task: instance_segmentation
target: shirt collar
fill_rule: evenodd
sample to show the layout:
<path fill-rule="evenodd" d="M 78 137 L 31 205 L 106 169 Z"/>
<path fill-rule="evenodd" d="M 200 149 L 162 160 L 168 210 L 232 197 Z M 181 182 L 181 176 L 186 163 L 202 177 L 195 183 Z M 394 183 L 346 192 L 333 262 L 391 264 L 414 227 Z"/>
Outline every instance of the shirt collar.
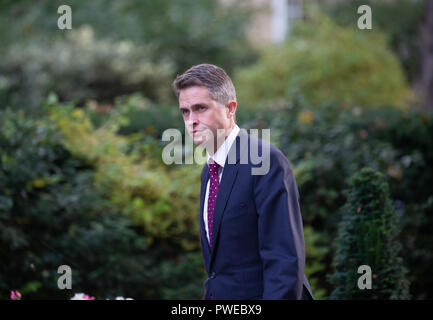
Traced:
<path fill-rule="evenodd" d="M 225 140 L 224 142 L 218 149 L 212 157 L 210 156 L 208 152 L 206 152 L 207 154 L 207 161 L 209 164 L 209 159 L 212 158 L 218 164 L 222 167 L 224 167 L 225 162 L 230 149 L 234 141 L 240 130 L 239 126 L 235 124 L 234 128 L 231 131 L 229 135 Z"/>

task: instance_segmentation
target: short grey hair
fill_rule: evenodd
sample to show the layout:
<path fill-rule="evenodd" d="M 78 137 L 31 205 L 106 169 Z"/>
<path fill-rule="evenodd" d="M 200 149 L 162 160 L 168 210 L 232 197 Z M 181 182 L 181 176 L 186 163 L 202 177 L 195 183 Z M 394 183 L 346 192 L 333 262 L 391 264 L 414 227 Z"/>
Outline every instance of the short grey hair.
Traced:
<path fill-rule="evenodd" d="M 232 80 L 223 69 L 215 65 L 209 64 L 201 64 L 193 66 L 182 74 L 177 76 L 173 82 L 172 87 L 177 97 L 179 97 L 180 90 L 195 86 L 203 86 L 207 88 L 212 99 L 224 105 L 225 105 L 231 100 L 236 100 L 236 92 Z"/>

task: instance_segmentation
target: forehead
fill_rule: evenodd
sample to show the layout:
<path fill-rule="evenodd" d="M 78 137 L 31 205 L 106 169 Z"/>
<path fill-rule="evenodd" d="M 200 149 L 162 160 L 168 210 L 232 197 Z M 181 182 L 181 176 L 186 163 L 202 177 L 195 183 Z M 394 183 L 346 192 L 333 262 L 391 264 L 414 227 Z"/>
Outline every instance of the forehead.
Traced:
<path fill-rule="evenodd" d="M 209 103 L 213 100 L 210 97 L 209 92 L 207 88 L 202 86 L 193 86 L 180 90 L 179 95 L 179 105 L 182 107 L 187 107 L 195 104 L 201 102 L 201 103 L 205 103 L 205 102 Z"/>

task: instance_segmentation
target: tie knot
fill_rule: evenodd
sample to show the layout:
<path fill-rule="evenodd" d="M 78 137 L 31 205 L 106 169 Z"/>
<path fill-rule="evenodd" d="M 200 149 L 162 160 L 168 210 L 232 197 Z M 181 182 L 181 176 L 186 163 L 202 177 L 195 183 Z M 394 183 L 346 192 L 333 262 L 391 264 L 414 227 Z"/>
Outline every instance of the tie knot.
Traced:
<path fill-rule="evenodd" d="M 209 164 L 209 172 L 211 176 L 218 176 L 218 170 L 220 166 L 218 163 L 214 162 L 215 163 Z"/>

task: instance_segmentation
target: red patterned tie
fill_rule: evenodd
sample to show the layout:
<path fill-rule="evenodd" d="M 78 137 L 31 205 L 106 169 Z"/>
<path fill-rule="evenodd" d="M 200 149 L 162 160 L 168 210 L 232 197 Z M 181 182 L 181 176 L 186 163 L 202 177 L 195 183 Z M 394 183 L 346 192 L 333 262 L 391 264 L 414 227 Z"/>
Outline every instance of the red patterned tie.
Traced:
<path fill-rule="evenodd" d="M 208 226 L 209 238 L 209 242 L 210 248 L 212 245 L 212 237 L 213 223 L 214 209 L 219 187 L 219 175 L 218 170 L 220 166 L 215 162 L 209 165 L 210 181 L 210 185 L 208 199 Z"/>

